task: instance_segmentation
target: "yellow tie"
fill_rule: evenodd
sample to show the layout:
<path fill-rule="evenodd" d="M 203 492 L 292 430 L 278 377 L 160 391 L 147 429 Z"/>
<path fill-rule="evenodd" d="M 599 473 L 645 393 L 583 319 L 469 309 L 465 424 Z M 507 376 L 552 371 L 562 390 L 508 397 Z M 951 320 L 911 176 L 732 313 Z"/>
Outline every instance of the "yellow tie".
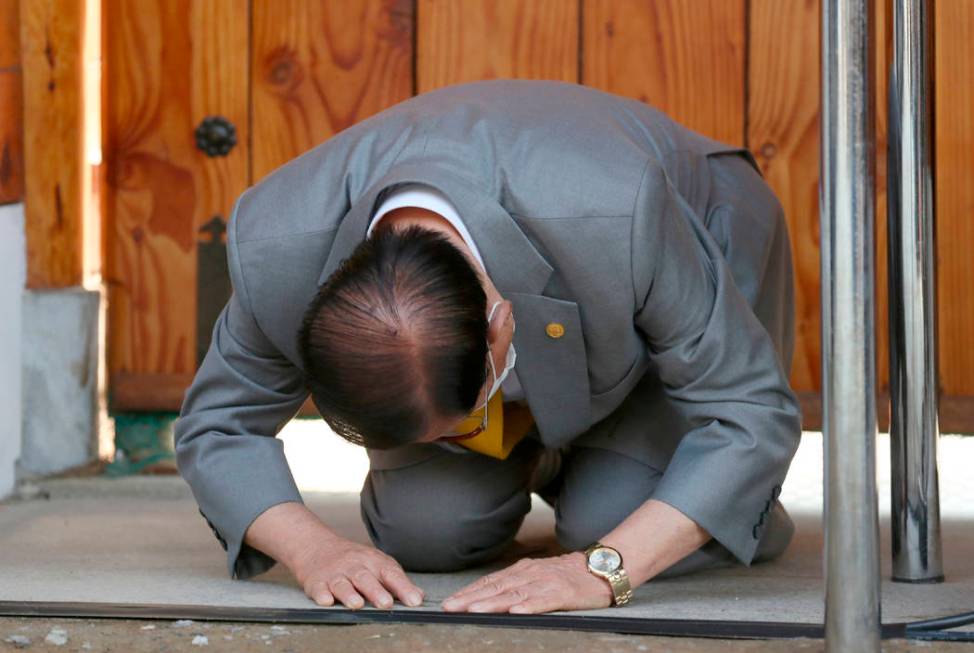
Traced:
<path fill-rule="evenodd" d="M 512 401 L 504 405 L 501 389 L 496 394 L 490 399 L 486 408 L 488 412 L 488 425 L 486 430 L 474 437 L 457 442 L 462 446 L 482 454 L 500 459 L 506 459 L 513 448 L 529 431 L 534 424 L 534 420 L 528 408 Z M 474 412 L 459 425 L 458 432 L 472 431 L 482 422 L 483 408 Z"/>

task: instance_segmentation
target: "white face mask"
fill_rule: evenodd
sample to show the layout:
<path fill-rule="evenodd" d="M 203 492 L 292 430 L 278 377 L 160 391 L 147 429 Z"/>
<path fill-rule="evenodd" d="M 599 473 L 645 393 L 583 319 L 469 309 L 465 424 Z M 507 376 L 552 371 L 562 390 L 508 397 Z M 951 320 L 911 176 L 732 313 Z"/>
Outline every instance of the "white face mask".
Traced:
<path fill-rule="evenodd" d="M 495 369 L 492 355 L 488 356 L 492 374 L 494 378 L 492 386 L 483 404 L 474 410 L 478 410 L 484 407 L 495 394 L 507 376 L 510 370 L 514 368 L 516 361 L 516 352 L 512 341 L 507 352 L 505 366 L 501 374 L 498 376 Z M 488 317 L 489 324 L 497 307 L 501 302 L 497 301 L 492 307 Z M 512 328 L 516 331 L 516 322 Z M 489 343 L 488 350 L 490 354 Z"/>

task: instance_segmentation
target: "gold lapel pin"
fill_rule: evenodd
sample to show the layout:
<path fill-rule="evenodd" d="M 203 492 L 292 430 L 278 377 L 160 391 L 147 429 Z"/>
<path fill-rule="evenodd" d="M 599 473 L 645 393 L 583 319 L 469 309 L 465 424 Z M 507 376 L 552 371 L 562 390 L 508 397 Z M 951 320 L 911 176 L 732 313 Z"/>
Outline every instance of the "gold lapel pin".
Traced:
<path fill-rule="evenodd" d="M 545 329 L 547 335 L 552 338 L 555 339 L 561 338 L 565 334 L 565 329 L 563 325 L 559 323 L 553 322 L 547 325 Z"/>

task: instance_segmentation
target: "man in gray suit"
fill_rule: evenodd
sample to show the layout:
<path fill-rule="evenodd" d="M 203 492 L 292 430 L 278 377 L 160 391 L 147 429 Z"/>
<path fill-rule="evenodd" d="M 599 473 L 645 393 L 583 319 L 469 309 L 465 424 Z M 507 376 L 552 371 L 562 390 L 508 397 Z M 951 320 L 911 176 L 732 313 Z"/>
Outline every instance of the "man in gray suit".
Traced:
<path fill-rule="evenodd" d="M 234 293 L 214 327 L 212 343 L 183 405 L 176 429 L 177 464 L 227 555 L 231 577 L 249 578 L 282 561 L 311 598 L 323 605 L 418 605 L 424 596 L 403 570 L 448 571 L 488 562 L 510 545 L 536 491 L 554 505 L 561 556 L 523 560 L 459 591 L 442 604 L 445 610 L 536 612 L 624 605 L 637 585 L 657 576 L 776 557 L 789 543 L 794 527 L 777 498 L 800 437 L 800 410 L 787 380 L 793 349 L 793 280 L 783 212 L 746 151 L 704 138 L 637 101 L 561 81 L 500 80 L 455 85 L 417 96 L 354 125 L 269 175 L 239 198 L 228 229 L 228 257 Z M 361 494 L 362 516 L 375 547 L 348 542 L 304 507 L 275 435 L 310 395 L 335 432 L 367 447 L 371 466 Z"/>

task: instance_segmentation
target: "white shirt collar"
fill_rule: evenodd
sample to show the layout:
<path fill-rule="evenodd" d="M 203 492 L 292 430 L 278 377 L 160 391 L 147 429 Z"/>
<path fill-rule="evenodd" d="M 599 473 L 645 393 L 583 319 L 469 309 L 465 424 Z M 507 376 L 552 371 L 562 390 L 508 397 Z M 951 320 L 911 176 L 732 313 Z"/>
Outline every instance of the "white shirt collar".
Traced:
<path fill-rule="evenodd" d="M 404 207 L 419 207 L 435 212 L 448 221 L 459 233 L 482 268 L 485 269 L 482 257 L 472 237 L 451 201 L 437 189 L 427 185 L 418 183 L 408 183 L 397 189 L 388 195 L 374 214 L 365 236 L 368 237 L 380 219 L 392 210 Z"/>

